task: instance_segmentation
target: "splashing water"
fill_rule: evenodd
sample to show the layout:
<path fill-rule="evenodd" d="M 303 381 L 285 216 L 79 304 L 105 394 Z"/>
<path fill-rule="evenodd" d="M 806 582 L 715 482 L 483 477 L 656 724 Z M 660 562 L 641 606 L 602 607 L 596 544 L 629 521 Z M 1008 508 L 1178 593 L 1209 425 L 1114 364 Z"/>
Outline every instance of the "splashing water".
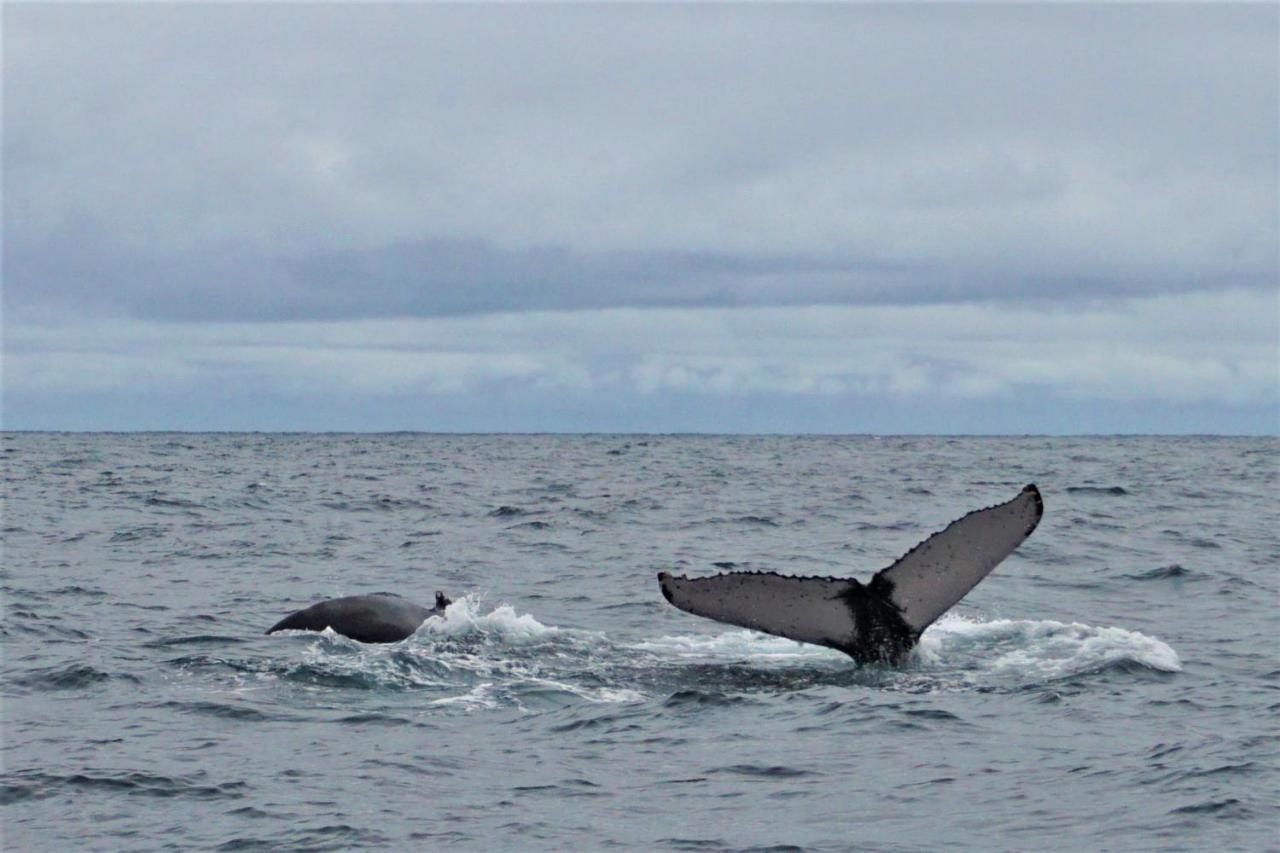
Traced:
<path fill-rule="evenodd" d="M 482 612 L 481 608 L 484 596 L 479 593 L 470 593 L 451 603 L 442 615 L 429 617 L 410 641 L 417 639 L 434 640 L 450 638 L 482 637 L 496 642 L 516 645 L 533 643 L 555 637 L 561 633 L 561 629 L 543 624 L 529 614 L 517 614 L 512 605 L 502 604 L 487 612 Z"/>
<path fill-rule="evenodd" d="M 1020 689 L 1130 667 L 1168 673 L 1182 670 L 1177 653 L 1163 641 L 1129 630 L 1047 620 L 981 620 L 949 614 L 927 630 L 912 656 L 900 667 L 860 667 L 841 652 L 744 629 L 696 635 L 667 635 L 631 642 L 614 641 L 605 634 L 548 625 L 506 603 L 485 610 L 481 594 L 469 594 L 450 605 L 443 615 L 430 617 L 414 636 L 398 644 L 374 646 L 357 643 L 326 630 L 303 653 L 310 676 L 316 669 L 352 678 L 352 684 L 401 690 L 424 689 L 448 692 L 430 704 L 476 710 L 509 705 L 524 709 L 522 698 L 532 691 L 548 691 L 593 702 L 633 702 L 659 691 L 709 685 L 719 690 L 796 689 L 798 684 L 874 683 L 886 690 Z M 792 677 L 778 683 L 749 674 L 785 671 Z"/>
<path fill-rule="evenodd" d="M 1137 632 L 1114 627 L 1095 627 L 1078 623 L 1065 623 L 1049 620 L 1001 620 L 981 621 L 955 614 L 947 614 L 924 633 L 917 648 L 916 657 L 927 668 L 966 666 L 977 672 L 1014 680 L 1023 685 L 1038 684 L 1131 665 L 1159 672 L 1179 672 L 1182 667 L 1177 653 L 1164 642 Z"/>

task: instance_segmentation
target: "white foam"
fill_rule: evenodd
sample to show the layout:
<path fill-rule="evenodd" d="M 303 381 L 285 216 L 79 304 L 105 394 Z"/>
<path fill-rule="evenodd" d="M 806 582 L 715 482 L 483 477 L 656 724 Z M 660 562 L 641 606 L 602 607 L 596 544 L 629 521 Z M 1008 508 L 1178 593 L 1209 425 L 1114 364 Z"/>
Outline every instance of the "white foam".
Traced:
<path fill-rule="evenodd" d="M 559 665 L 563 661 L 596 667 L 600 656 L 647 654 L 651 659 L 838 670 L 853 666 L 848 657 L 838 651 L 749 630 L 734 630 L 709 634 L 667 635 L 627 644 L 614 644 L 603 634 L 548 626 L 504 603 L 485 612 L 479 595 L 470 595 L 450 605 L 442 615 L 428 619 L 413 638 L 403 644 L 365 645 L 325 630 L 323 640 L 303 652 L 304 659 L 334 673 L 366 675 L 391 684 L 462 692 L 434 700 L 430 704 L 474 710 L 512 704 L 520 707 L 520 688 L 544 688 L 595 703 L 628 703 L 646 700 L 645 694 L 625 686 L 582 685 Z M 1176 651 L 1159 639 L 1125 629 L 1046 620 L 978 619 L 949 614 L 927 629 L 901 676 L 911 685 L 937 689 L 967 689 L 983 683 L 1031 685 L 1094 672 L 1129 663 L 1164 672 L 1182 671 Z M 423 667 L 404 668 L 402 655 L 424 658 Z M 525 645 L 526 651 L 503 651 L 501 647 Z M 453 640 L 482 639 L 482 646 Z M 550 640 L 555 644 L 551 650 L 536 645 Z"/>
<path fill-rule="evenodd" d="M 647 701 L 648 697 L 642 692 L 626 688 L 613 688 L 601 687 L 579 694 L 591 701 L 607 704 L 627 704 Z"/>
<path fill-rule="evenodd" d="M 1175 650 L 1159 639 L 1117 627 L 1101 627 L 1047 620 L 980 620 L 949 614 L 925 631 L 912 658 L 917 676 L 936 670 L 957 668 L 966 671 L 965 682 L 986 677 L 1033 683 L 1101 670 L 1117 663 L 1132 662 L 1162 672 L 1181 672 L 1181 663 Z M 715 634 L 665 636 L 632 644 L 629 648 L 666 657 L 719 661 L 746 660 L 756 663 L 803 664 L 848 664 L 850 659 L 838 651 L 747 630 Z"/>
<path fill-rule="evenodd" d="M 427 671 L 408 669 L 396 664 L 394 659 L 400 644 L 368 644 L 358 642 L 327 628 L 318 633 L 324 642 L 307 645 L 301 655 L 303 664 L 318 667 L 328 674 L 372 678 L 381 683 L 405 687 L 434 688 L 449 686 L 437 676 Z M 313 637 L 316 633 L 304 632 Z"/>
<path fill-rule="evenodd" d="M 629 648 L 682 658 L 740 659 L 745 657 L 757 660 L 791 661 L 817 659 L 847 660 L 846 656 L 837 651 L 749 630 L 740 630 L 711 635 L 670 635 L 633 644 Z"/>
<path fill-rule="evenodd" d="M 537 686 L 567 693 L 591 702 L 601 704 L 622 704 L 645 701 L 647 697 L 639 691 L 627 688 L 595 687 L 584 687 L 567 682 L 543 677 L 530 677 L 522 683 L 527 686 Z"/>
<path fill-rule="evenodd" d="M 493 684 L 485 682 L 477 685 L 463 694 L 446 697 L 430 701 L 429 706 L 444 707 L 456 706 L 465 710 L 490 709 L 498 707 L 500 703 L 493 697 Z"/>
<path fill-rule="evenodd" d="M 419 629 L 418 634 L 436 638 L 445 637 L 459 637 L 480 634 L 498 637 L 505 641 L 516 643 L 537 641 L 560 633 L 561 629 L 543 624 L 529 614 L 517 614 L 512 606 L 503 604 L 486 613 L 481 613 L 481 595 L 471 594 L 450 603 L 442 615 L 429 617 Z"/>
<path fill-rule="evenodd" d="M 946 665 L 950 660 L 977 655 L 980 668 L 993 674 L 1018 676 L 1035 680 L 1049 680 L 1102 669 L 1116 663 L 1132 661 L 1158 671 L 1177 672 L 1183 669 L 1176 651 L 1159 639 L 1117 627 L 1096 627 L 1078 623 L 1065 623 L 1049 620 L 1001 620 L 981 621 L 949 614 L 925 631 L 917 648 L 918 660 L 927 666 Z"/>

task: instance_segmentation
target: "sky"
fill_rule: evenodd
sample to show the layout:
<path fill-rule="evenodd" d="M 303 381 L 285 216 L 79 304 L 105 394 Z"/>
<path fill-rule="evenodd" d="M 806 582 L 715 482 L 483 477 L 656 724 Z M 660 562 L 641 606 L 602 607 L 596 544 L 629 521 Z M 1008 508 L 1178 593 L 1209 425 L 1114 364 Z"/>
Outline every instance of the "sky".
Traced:
<path fill-rule="evenodd" d="M 793 5 L 9 4 L 3 10 L 3 427 L 9 429 L 345 430 L 870 433 L 1280 433 L 1280 6 L 1256 5 Z"/>

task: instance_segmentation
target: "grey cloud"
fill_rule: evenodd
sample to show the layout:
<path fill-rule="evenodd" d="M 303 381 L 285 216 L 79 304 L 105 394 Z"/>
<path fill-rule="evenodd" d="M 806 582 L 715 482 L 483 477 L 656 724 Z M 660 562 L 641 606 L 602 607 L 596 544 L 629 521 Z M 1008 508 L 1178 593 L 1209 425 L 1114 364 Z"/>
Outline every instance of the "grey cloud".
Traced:
<path fill-rule="evenodd" d="M 20 315 L 50 310 L 70 313 L 101 312 L 164 320 L 258 321 L 450 315 L 529 310 L 579 310 L 611 307 L 718 306 L 878 301 L 900 291 L 900 281 L 914 272 L 906 265 L 805 256 L 738 256 L 718 253 L 639 251 L 585 252 L 543 247 L 505 249 L 480 240 L 435 240 L 401 244 L 374 250 L 339 250 L 298 256 L 274 255 L 238 243 L 201 247 L 160 255 L 112 243 L 90 228 L 42 247 L 12 251 L 8 260 L 6 306 Z"/>
<path fill-rule="evenodd" d="M 827 4 L 549 5 L 325 4 L 14 4 L 4 9 L 4 199 L 5 406 L 23 425 L 174 425 L 174 411 L 192 411 L 190 425 L 388 426 L 387 409 L 416 413 L 410 426 L 582 428 L 586 424 L 668 429 L 675 423 L 770 428 L 985 429 L 1169 428 L 1137 401 L 1155 400 L 1190 429 L 1274 429 L 1275 298 L 1280 272 L 1280 9 L 1266 4 Z M 348 420 L 325 421 L 335 398 L 364 398 Z M 916 401 L 879 421 L 866 414 L 891 399 Z M 457 418 L 439 421 L 434 408 L 451 405 Z"/>
<path fill-rule="evenodd" d="M 113 242 L 158 259 L 215 254 L 230 244 L 269 259 L 307 259 L 333 252 L 395 253 L 394 246 L 480 243 L 509 260 L 559 246 L 581 260 L 619 252 L 662 259 L 696 256 L 864 259 L 941 271 L 982 293 L 991 279 L 1129 281 L 1271 282 L 1277 274 L 1277 10 L 1266 6 L 851 6 L 472 7 L 460 6 L 15 6 L 6 16 L 5 206 L 7 247 L 30 252 L 62 240 L 78 222 L 92 223 Z M 512 304 L 527 304 L 513 283 Z"/>
<path fill-rule="evenodd" d="M 237 242 L 161 253 L 114 244 L 93 228 L 44 246 L 11 250 L 6 265 L 5 305 L 11 317 L 102 313 L 172 321 L 280 321 L 353 319 L 627 307 L 732 307 L 804 305 L 867 305 L 1027 299 L 1089 299 L 1256 284 L 1245 275 L 1208 283 L 1199 276 L 1154 279 L 993 273 L 974 281 L 960 273 L 901 262 L 805 255 L 740 255 L 706 252 L 620 251 L 581 252 L 561 247 L 502 248 L 481 240 L 429 240 L 374 249 L 346 249 L 295 256 L 269 253 Z"/>

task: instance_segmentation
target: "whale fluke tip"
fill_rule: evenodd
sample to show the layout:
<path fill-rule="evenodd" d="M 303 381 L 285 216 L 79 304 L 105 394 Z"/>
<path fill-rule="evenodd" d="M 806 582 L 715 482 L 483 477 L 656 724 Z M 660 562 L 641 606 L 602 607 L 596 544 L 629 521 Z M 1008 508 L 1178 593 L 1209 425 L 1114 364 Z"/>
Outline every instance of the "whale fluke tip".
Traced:
<path fill-rule="evenodd" d="M 1031 522 L 1025 535 L 1029 535 L 1034 530 L 1043 514 L 1044 510 L 1043 500 L 1040 492 L 1036 485 L 1033 483 L 1025 486 L 1023 490 L 1023 494 L 1030 494 L 1034 501 L 1035 509 L 1034 518 Z"/>

